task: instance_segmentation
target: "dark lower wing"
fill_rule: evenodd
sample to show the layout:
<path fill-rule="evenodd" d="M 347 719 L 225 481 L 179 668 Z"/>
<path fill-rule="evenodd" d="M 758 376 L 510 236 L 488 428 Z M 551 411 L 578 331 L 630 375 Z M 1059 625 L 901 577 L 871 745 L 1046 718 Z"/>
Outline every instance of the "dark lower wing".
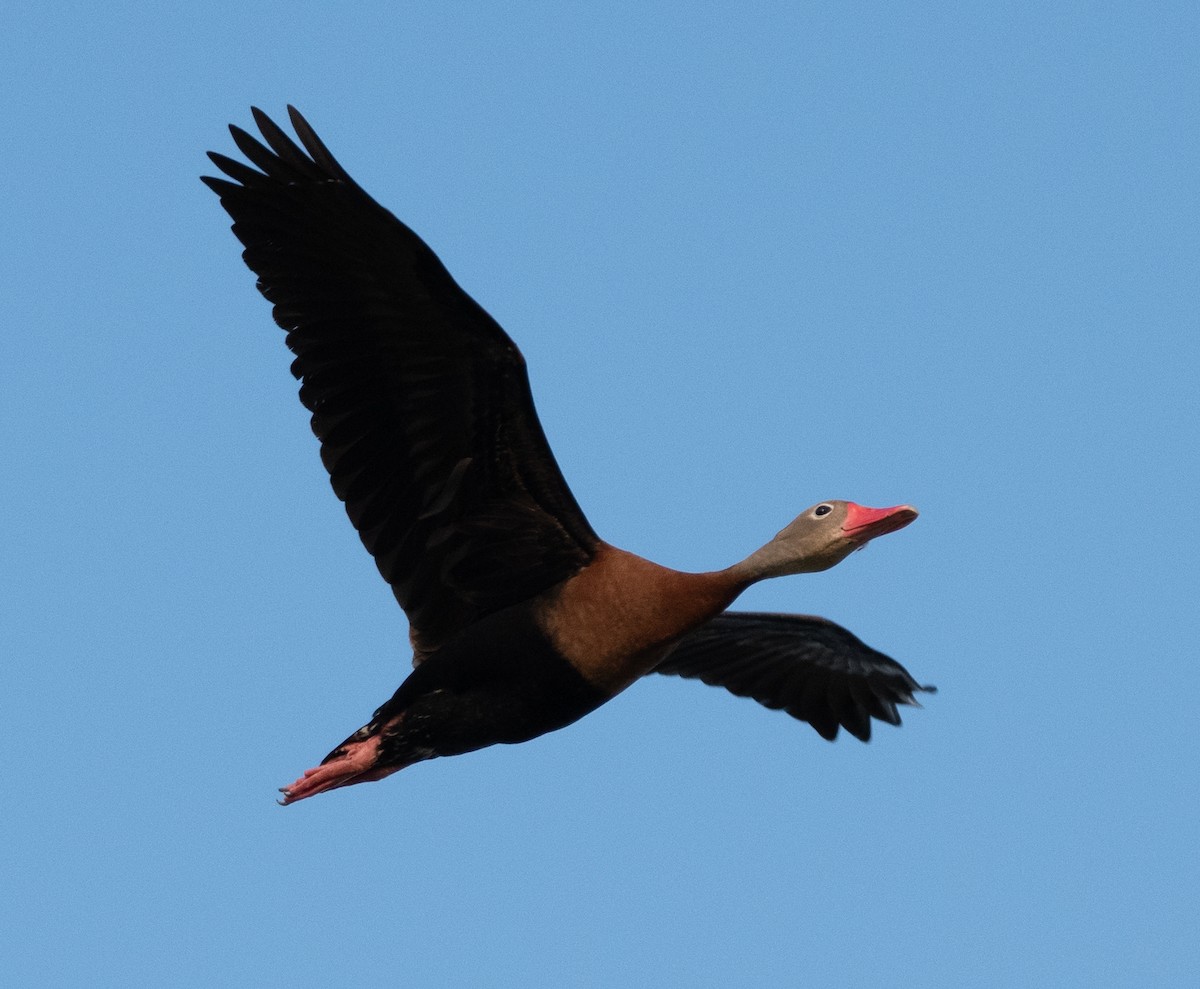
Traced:
<path fill-rule="evenodd" d="M 707 684 L 722 687 L 739 696 L 749 697 L 771 709 L 779 709 L 809 724 L 823 737 L 833 741 L 840 726 L 862 741 L 870 740 L 872 718 L 899 726 L 898 704 L 918 706 L 914 692 L 935 692 L 935 687 L 919 684 L 900 664 L 870 647 L 839 625 L 818 617 L 782 614 L 726 612 L 685 636 L 655 669 L 656 673 L 698 679 Z"/>

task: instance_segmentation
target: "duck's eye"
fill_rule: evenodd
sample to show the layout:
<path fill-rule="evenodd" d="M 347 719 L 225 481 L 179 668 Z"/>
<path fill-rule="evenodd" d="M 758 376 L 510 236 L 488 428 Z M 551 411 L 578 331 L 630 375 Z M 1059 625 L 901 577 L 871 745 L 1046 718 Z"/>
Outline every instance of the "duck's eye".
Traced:
<path fill-rule="evenodd" d="M 832 511 L 832 506 L 825 504 L 817 506 L 814 510 L 814 515 L 819 517 L 826 515 Z"/>

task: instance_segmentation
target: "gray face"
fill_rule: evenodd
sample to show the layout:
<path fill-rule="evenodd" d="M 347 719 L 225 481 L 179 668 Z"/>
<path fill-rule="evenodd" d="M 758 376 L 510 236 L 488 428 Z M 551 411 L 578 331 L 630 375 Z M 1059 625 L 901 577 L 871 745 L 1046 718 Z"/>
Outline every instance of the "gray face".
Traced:
<path fill-rule="evenodd" d="M 907 505 L 881 509 L 871 509 L 844 500 L 829 500 L 814 505 L 802 513 L 778 534 L 773 542 L 778 553 L 781 573 L 817 572 L 834 566 L 854 550 L 860 548 L 873 538 L 899 529 L 917 517 L 916 511 Z"/>

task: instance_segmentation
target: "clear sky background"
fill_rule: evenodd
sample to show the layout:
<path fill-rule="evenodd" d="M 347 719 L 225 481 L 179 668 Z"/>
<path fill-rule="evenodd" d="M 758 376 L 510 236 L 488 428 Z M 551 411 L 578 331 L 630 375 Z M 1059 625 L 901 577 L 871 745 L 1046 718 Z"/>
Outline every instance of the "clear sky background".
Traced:
<path fill-rule="evenodd" d="M 3 160 L 0 625 L 4 751 L 0 980 L 10 986 L 1186 986 L 1200 968 L 1200 753 L 1196 715 L 1200 106 L 1197 97 L 1200 14 L 1195 3 L 290 3 L 8 3 L 0 17 Z M 225 124 L 249 125 L 251 103 L 279 117 L 295 102 L 363 186 L 417 230 L 525 351 L 543 423 L 572 488 L 597 530 L 612 542 L 684 570 L 722 567 L 752 551 L 804 507 L 824 498 L 919 506 L 921 519 L 829 572 L 756 587 L 742 606 L 828 615 L 942 689 L 898 728 L 829 745 L 805 725 L 690 681 L 643 682 L 576 726 L 533 742 L 425 764 L 282 810 L 274 793 L 361 723 L 408 671 L 406 623 L 330 491 L 276 330 L 214 196 L 198 182 L 208 148 L 234 154 Z"/>

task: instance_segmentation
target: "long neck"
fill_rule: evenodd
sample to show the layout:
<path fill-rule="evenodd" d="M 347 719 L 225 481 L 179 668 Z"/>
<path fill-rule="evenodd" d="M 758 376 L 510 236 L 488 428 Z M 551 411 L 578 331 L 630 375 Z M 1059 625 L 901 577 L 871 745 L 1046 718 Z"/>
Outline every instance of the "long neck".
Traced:
<path fill-rule="evenodd" d="M 753 584 L 766 579 L 803 572 L 803 565 L 797 558 L 795 552 L 778 540 L 772 540 L 743 560 L 728 568 L 723 573 L 727 574 L 732 582 L 739 585 L 739 592 Z"/>

